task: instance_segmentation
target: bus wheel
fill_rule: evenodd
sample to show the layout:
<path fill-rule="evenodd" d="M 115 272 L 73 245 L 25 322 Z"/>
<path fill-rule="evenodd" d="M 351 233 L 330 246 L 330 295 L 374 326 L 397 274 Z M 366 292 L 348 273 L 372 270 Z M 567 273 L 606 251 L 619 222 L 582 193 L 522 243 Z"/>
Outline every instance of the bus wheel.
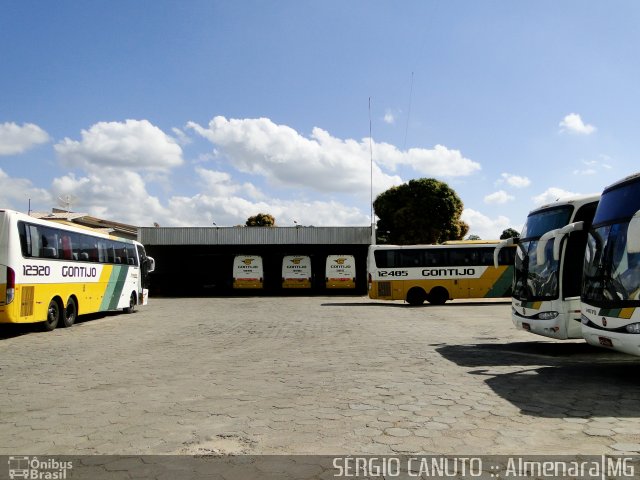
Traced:
<path fill-rule="evenodd" d="M 71 327 L 75 322 L 77 318 L 77 314 L 78 310 L 76 302 L 74 298 L 70 297 L 68 300 L 67 305 L 64 311 L 63 322 L 63 327 Z"/>
<path fill-rule="evenodd" d="M 408 291 L 406 300 L 408 304 L 414 306 L 418 306 L 423 304 L 426 296 L 424 291 L 420 288 L 413 288 Z"/>
<path fill-rule="evenodd" d="M 59 304 L 57 300 L 52 299 L 48 307 L 47 312 L 47 316 L 46 320 L 42 324 L 42 328 L 46 331 L 50 331 L 54 330 L 57 326 L 60 318 L 61 313 L 61 309 Z"/>
<path fill-rule="evenodd" d="M 135 293 L 132 292 L 130 297 L 129 306 L 124 308 L 123 311 L 126 313 L 134 313 L 137 302 L 136 301 L 136 297 Z"/>
<path fill-rule="evenodd" d="M 428 299 L 430 304 L 437 305 L 443 305 L 449 298 L 449 293 L 445 288 L 441 287 L 436 287 L 429 292 Z"/>

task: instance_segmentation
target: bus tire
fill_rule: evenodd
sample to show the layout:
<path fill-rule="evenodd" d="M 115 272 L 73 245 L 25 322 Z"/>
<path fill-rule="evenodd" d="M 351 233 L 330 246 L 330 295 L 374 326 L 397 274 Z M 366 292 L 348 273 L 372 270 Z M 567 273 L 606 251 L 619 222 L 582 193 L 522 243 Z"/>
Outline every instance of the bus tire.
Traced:
<path fill-rule="evenodd" d="M 418 306 L 423 304 L 426 298 L 426 295 L 423 289 L 416 287 L 410 289 L 407 293 L 406 301 L 409 305 L 414 306 Z"/>
<path fill-rule="evenodd" d="M 78 310 L 77 303 L 74 297 L 69 297 L 66 308 L 64 310 L 64 314 L 62 319 L 63 321 L 63 327 L 67 328 L 72 326 L 75 322 L 77 318 Z"/>
<path fill-rule="evenodd" d="M 129 314 L 134 312 L 137 304 L 137 301 L 135 292 L 132 292 L 130 298 L 129 302 L 129 306 L 124 308 L 123 309 L 124 312 Z"/>
<path fill-rule="evenodd" d="M 41 324 L 43 331 L 53 331 L 57 326 L 60 319 L 62 309 L 58 300 L 56 299 L 52 299 L 49 304 L 47 311 L 47 317 L 45 321 Z"/>
<path fill-rule="evenodd" d="M 428 299 L 429 303 L 435 305 L 444 305 L 449 298 L 449 294 L 447 290 L 443 287 L 436 287 L 429 292 Z"/>

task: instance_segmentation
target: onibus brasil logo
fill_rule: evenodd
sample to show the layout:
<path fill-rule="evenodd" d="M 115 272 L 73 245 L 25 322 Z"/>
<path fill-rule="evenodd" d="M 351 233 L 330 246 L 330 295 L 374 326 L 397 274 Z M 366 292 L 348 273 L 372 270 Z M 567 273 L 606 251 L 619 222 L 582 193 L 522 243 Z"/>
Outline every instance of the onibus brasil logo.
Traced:
<path fill-rule="evenodd" d="M 9 476 L 10 480 L 19 479 L 48 480 L 62 480 L 67 479 L 68 471 L 74 467 L 71 461 L 60 461 L 52 458 L 40 459 L 38 457 L 20 456 L 10 456 L 8 460 Z"/>

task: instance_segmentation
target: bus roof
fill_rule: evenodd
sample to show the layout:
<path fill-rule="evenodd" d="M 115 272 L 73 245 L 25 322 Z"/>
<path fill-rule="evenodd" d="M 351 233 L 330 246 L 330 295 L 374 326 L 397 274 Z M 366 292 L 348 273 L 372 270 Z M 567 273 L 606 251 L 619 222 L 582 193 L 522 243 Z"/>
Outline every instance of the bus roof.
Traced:
<path fill-rule="evenodd" d="M 568 205 L 581 205 L 593 202 L 599 200 L 601 194 L 589 194 L 587 195 L 576 195 L 559 199 L 553 202 L 537 207 L 529 212 L 528 216 L 529 215 L 548 209 Z"/>
<path fill-rule="evenodd" d="M 619 187 L 623 185 L 623 184 L 637 182 L 635 181 L 640 181 L 640 172 L 633 174 L 626 177 L 606 187 L 603 192 L 604 193 Z"/>
<path fill-rule="evenodd" d="M 98 229 L 87 226 L 56 220 L 51 220 L 44 218 L 35 217 L 18 211 L 7 209 L 0 209 L 0 214 L 5 214 L 9 217 L 15 218 L 18 221 L 23 221 L 38 225 L 46 226 L 76 233 L 90 234 L 98 237 L 121 241 L 127 243 L 140 243 L 135 240 L 110 234 L 104 231 L 104 229 Z"/>

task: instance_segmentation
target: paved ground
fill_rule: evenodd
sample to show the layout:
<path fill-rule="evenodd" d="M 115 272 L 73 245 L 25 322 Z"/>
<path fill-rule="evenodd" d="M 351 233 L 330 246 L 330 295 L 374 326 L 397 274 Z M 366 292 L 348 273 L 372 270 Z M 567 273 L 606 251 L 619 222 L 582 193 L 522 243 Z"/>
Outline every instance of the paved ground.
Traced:
<path fill-rule="evenodd" d="M 639 453 L 640 449 L 640 359 L 593 348 L 581 342 L 553 342 L 515 330 L 510 323 L 510 304 L 456 302 L 440 307 L 409 307 L 399 303 L 374 302 L 366 298 L 309 297 L 283 298 L 241 298 L 156 299 L 133 315 L 116 314 L 93 318 L 70 328 L 47 333 L 12 329 L 0 330 L 0 455 L 35 454 L 205 454 L 210 453 L 289 454 L 565 454 Z"/>

